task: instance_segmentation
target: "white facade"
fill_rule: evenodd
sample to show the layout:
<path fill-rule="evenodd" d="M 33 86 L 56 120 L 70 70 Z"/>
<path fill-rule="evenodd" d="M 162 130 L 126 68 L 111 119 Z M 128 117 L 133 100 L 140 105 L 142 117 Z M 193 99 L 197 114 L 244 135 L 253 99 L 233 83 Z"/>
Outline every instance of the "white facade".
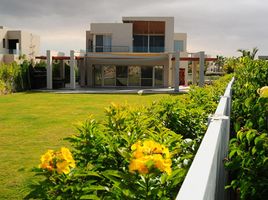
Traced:
<path fill-rule="evenodd" d="M 145 35 L 143 36 L 151 35 L 151 37 L 156 36 L 163 37 L 164 39 L 163 44 L 164 42 L 163 48 L 158 51 L 150 51 L 150 48 L 142 52 L 154 53 L 173 52 L 175 51 L 174 46 L 174 41 L 181 40 L 183 44 L 183 52 L 187 51 L 187 33 L 174 33 L 174 17 L 123 17 L 122 19 L 123 23 L 91 23 L 90 27 L 90 31 L 86 31 L 86 49 L 90 52 L 96 52 L 96 47 L 98 47 L 96 36 L 101 34 L 105 39 L 105 36 L 110 36 L 110 47 L 108 50 L 108 52 L 136 52 L 134 46 L 135 34 L 135 30 L 134 23 L 137 22 L 161 23 L 164 24 L 164 29 L 163 33 L 141 33 L 143 34 L 138 33 L 137 35 Z M 149 47 L 150 45 L 149 37 L 147 37 L 149 42 L 145 41 Z M 107 50 L 104 46 L 104 52 L 107 52 Z M 156 38 L 156 40 L 160 38 Z"/>
<path fill-rule="evenodd" d="M 178 67 L 184 70 L 184 76 L 180 74 L 180 78 L 186 80 L 183 84 L 187 85 L 188 67 L 187 61 L 177 62 L 171 59 L 176 57 L 178 50 L 181 57 L 187 57 L 187 33 L 174 33 L 174 17 L 122 17 L 122 23 L 90 23 L 90 31 L 86 31 L 86 44 L 87 54 L 84 64 L 79 66 L 81 79 L 80 86 L 99 87 L 123 86 L 130 87 L 171 87 L 177 84 L 179 77 L 177 77 L 179 71 Z M 136 69 L 138 76 L 133 79 L 133 74 Z"/>

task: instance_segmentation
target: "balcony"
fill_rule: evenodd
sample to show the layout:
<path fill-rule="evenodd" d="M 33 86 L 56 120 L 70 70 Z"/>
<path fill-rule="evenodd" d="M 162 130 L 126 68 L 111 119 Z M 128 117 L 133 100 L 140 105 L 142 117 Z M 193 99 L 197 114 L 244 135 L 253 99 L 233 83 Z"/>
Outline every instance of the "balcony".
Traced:
<path fill-rule="evenodd" d="M 134 46 L 133 48 L 133 52 L 143 52 L 158 53 L 165 52 L 165 48 L 163 47 L 149 47 L 149 51 L 148 52 L 148 47 L 146 46 Z"/>
<path fill-rule="evenodd" d="M 15 55 L 19 55 L 19 50 L 17 49 L 8 49 L 8 53 L 11 54 Z"/>
<path fill-rule="evenodd" d="M 129 46 L 94 46 L 89 48 L 88 47 L 87 52 L 130 52 L 130 50 Z"/>

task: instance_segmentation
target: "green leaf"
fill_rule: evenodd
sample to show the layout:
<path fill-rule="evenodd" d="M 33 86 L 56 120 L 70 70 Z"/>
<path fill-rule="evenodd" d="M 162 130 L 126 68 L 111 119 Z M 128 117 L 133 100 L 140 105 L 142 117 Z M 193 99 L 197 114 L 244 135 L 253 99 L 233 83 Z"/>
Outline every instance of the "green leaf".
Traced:
<path fill-rule="evenodd" d="M 84 195 L 80 197 L 80 199 L 84 199 L 93 200 L 100 200 L 100 198 L 98 196 L 94 195 Z"/>
<path fill-rule="evenodd" d="M 84 191 L 99 191 L 108 190 L 108 188 L 104 186 L 98 185 L 91 185 L 93 186 L 89 186 L 82 189 Z"/>
<path fill-rule="evenodd" d="M 246 137 L 249 145 L 251 142 L 255 137 L 256 136 L 256 132 L 253 130 L 251 130 L 247 132 Z"/>

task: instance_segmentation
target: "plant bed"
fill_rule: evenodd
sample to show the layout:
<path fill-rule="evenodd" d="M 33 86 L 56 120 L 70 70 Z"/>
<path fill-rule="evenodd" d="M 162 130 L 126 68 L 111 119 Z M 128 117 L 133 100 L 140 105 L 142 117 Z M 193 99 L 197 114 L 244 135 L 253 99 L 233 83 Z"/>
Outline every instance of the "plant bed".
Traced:
<path fill-rule="evenodd" d="M 97 121 L 90 117 L 84 122 L 77 126 L 77 134 L 66 139 L 71 143 L 73 148 L 71 152 L 65 148 L 54 151 L 50 150 L 42 156 L 39 168 L 33 170 L 42 177 L 40 181 L 31 186 L 32 190 L 25 198 L 57 199 L 174 199 L 177 194 L 207 128 L 207 118 L 209 114 L 214 112 L 220 96 L 231 77 L 223 77 L 212 85 L 204 88 L 192 87 L 189 94 L 176 97 L 171 97 L 145 107 L 113 104 L 105 111 L 105 120 Z"/>

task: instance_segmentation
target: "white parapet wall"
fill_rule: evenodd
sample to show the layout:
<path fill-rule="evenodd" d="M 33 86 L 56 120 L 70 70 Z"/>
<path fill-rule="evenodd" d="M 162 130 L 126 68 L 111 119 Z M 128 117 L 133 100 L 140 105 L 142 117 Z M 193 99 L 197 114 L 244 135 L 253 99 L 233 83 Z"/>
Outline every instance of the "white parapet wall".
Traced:
<path fill-rule="evenodd" d="M 221 98 L 216 111 L 214 115 L 210 117 L 210 122 L 206 133 L 203 139 L 195 157 L 182 185 L 178 194 L 176 200 L 222 200 L 226 199 L 226 193 L 224 188 L 226 183 L 227 175 L 224 166 L 223 160 L 227 156 L 228 150 L 230 127 L 231 99 L 231 88 L 234 81 L 234 77 L 228 85 L 223 96 Z"/>

